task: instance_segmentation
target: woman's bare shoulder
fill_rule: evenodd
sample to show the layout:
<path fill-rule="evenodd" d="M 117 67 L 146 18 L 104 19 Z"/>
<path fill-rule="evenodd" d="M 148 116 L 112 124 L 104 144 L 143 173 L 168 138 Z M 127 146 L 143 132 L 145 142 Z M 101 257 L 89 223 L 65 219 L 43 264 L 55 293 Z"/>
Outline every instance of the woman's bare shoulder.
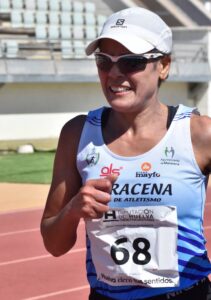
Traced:
<path fill-rule="evenodd" d="M 73 134 L 71 133 L 77 134 L 77 132 L 81 132 L 87 117 L 86 115 L 79 115 L 71 119 L 67 122 L 64 125 L 61 131 L 61 134 Z"/>
<path fill-rule="evenodd" d="M 58 147 L 62 144 L 62 149 L 65 143 L 66 147 L 70 142 L 71 146 L 71 148 L 79 143 L 80 138 L 86 119 L 86 115 L 78 115 L 64 124 L 63 128 L 61 130 Z"/>
<path fill-rule="evenodd" d="M 192 137 L 195 137 L 198 141 L 211 142 L 211 118 L 205 115 L 197 115 L 193 114 L 191 118 L 191 129 Z"/>
<path fill-rule="evenodd" d="M 204 174 L 206 174 L 210 173 L 211 169 L 211 118 L 207 116 L 196 115 L 192 115 L 191 122 L 191 135 L 193 147 L 198 164 Z"/>

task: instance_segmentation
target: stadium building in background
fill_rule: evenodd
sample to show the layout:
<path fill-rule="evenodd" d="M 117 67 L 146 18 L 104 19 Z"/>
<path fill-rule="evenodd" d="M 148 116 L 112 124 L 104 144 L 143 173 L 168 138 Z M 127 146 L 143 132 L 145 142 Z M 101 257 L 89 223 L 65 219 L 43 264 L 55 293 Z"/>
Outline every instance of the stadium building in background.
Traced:
<path fill-rule="evenodd" d="M 0 141 L 23 141 L 41 139 L 45 140 L 52 139 L 57 140 L 61 129 L 65 122 L 76 115 L 106 104 L 99 82 L 93 56 L 86 58 L 84 50 L 87 43 L 98 35 L 107 16 L 114 12 L 127 7 L 140 6 L 150 9 L 160 15 L 173 30 L 173 47 L 171 72 L 167 81 L 160 88 L 160 98 L 164 103 L 174 105 L 181 103 L 191 106 L 197 106 L 201 114 L 207 114 L 211 117 L 211 1 L 189 0 L 99 0 L 88 1 L 80 0 L 76 1 L 62 0 L 0 0 Z"/>

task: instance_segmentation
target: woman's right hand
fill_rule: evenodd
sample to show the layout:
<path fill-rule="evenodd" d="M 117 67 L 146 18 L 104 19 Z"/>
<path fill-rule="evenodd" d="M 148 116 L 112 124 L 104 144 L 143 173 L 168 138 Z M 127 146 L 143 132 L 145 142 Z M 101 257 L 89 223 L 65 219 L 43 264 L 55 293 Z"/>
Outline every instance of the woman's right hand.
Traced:
<path fill-rule="evenodd" d="M 81 187 L 79 191 L 72 199 L 69 204 L 71 209 L 78 218 L 82 218 L 86 219 L 89 218 L 93 219 L 97 218 L 101 218 L 105 212 L 109 211 L 109 203 L 111 199 L 111 193 L 113 184 L 117 179 L 118 176 L 114 175 L 110 175 L 104 178 L 94 179 L 87 180 L 84 186 Z"/>

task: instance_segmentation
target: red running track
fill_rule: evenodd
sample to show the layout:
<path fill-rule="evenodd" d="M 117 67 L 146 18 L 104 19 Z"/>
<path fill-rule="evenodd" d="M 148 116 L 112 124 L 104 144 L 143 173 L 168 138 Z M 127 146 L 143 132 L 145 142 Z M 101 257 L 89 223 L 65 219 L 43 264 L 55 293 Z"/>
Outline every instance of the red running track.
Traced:
<path fill-rule="evenodd" d="M 42 210 L 38 209 L 35 210 L 15 211 L 0 214 L 0 299 L 5 300 L 37 300 L 41 299 L 58 300 L 88 300 L 89 287 L 86 279 L 85 264 L 85 247 L 84 226 L 83 222 L 80 223 L 78 231 L 78 241 L 74 248 L 67 254 L 59 258 L 55 258 L 48 254 L 44 248 L 39 230 L 39 226 Z M 211 188 L 209 188 L 205 212 L 205 234 L 208 242 L 207 247 L 211 258 Z"/>

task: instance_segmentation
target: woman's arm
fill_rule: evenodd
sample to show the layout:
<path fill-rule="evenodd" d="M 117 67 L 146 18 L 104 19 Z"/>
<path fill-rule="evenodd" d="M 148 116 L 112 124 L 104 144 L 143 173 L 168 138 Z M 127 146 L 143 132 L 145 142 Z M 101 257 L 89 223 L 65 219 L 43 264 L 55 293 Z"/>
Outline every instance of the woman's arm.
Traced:
<path fill-rule="evenodd" d="M 191 134 L 194 153 L 198 164 L 203 174 L 208 175 L 211 171 L 211 120 L 208 116 L 204 116 L 192 115 L 191 122 Z"/>
<path fill-rule="evenodd" d="M 116 176 L 111 176 L 104 178 L 88 180 L 84 186 L 82 186 L 81 178 L 76 167 L 76 159 L 78 146 L 83 126 L 85 120 L 85 116 L 79 116 L 67 123 L 62 129 L 55 158 L 54 164 L 52 181 L 46 204 L 41 222 L 41 232 L 46 249 L 54 256 L 59 256 L 70 250 L 75 244 L 77 237 L 77 228 L 81 218 L 100 218 L 104 212 L 108 211 L 108 203 L 110 200 L 110 194 L 113 182 L 116 180 Z"/>

